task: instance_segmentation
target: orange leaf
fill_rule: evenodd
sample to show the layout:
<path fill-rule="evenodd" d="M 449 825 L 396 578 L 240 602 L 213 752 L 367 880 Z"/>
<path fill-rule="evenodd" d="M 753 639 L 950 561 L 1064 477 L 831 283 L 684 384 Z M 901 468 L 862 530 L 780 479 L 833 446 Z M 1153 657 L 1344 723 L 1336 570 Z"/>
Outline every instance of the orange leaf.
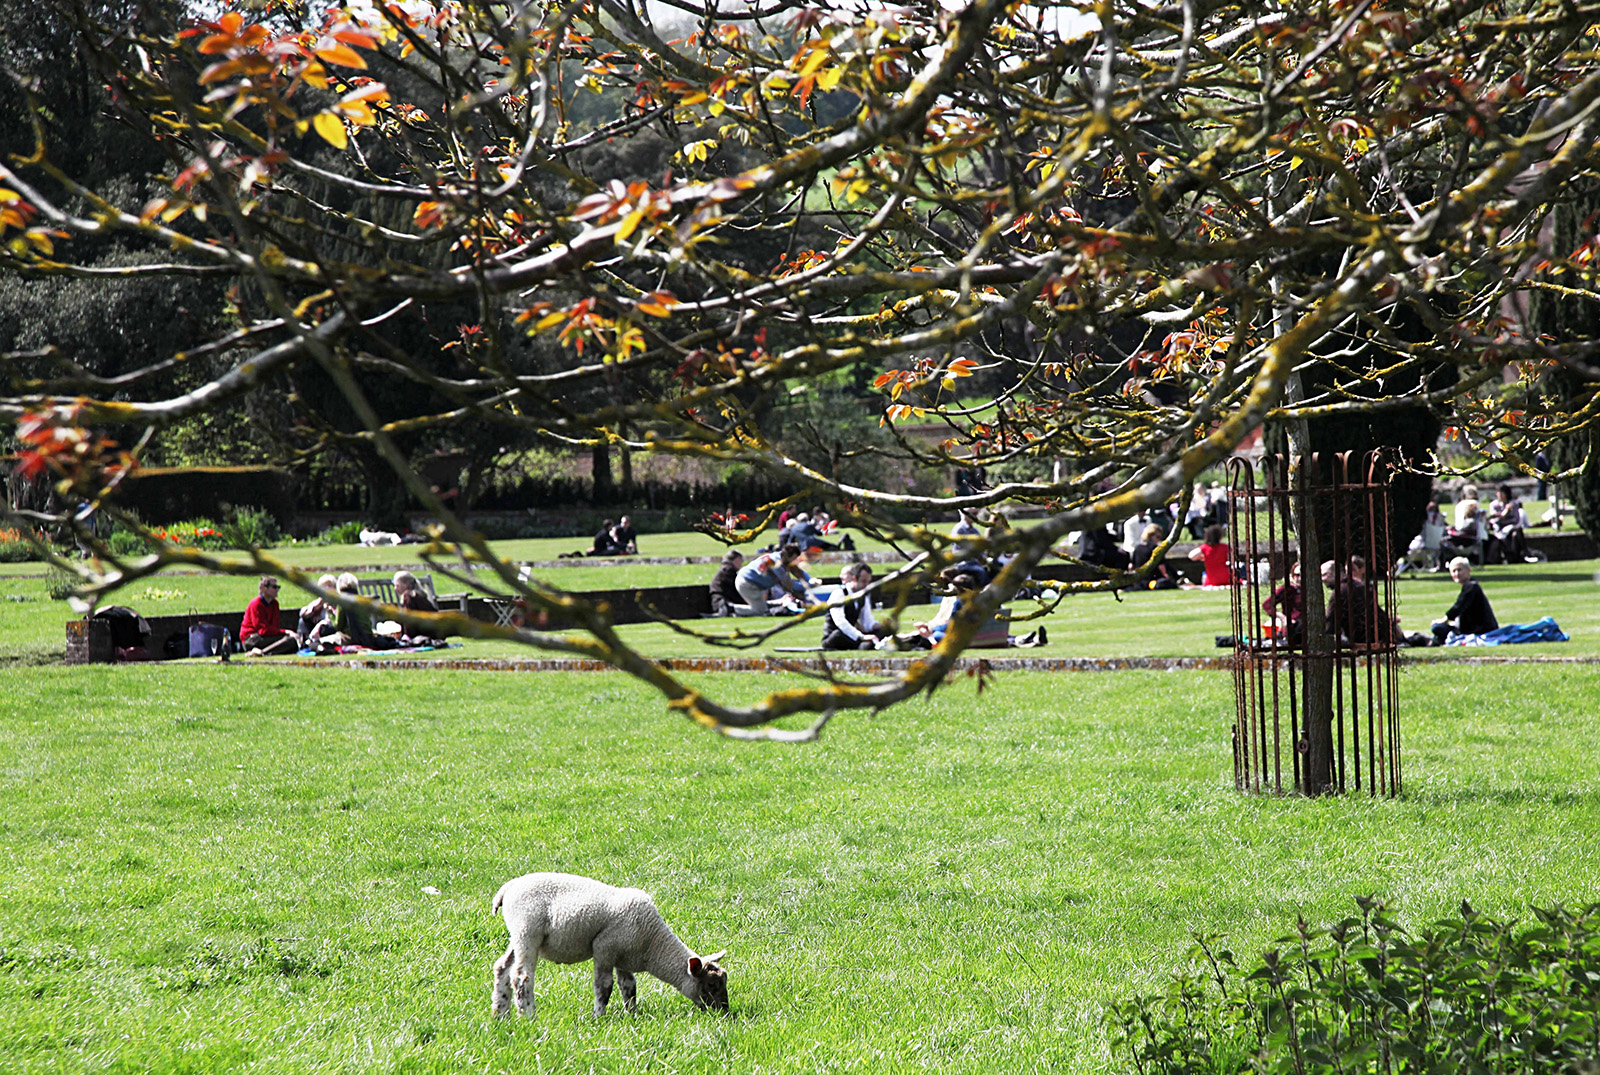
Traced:
<path fill-rule="evenodd" d="M 436 201 L 424 201 L 419 203 L 414 213 L 414 221 L 420 228 L 428 228 L 439 224 L 443 218 L 444 204 Z"/>
<path fill-rule="evenodd" d="M 664 318 L 670 316 L 670 308 L 679 304 L 679 299 L 667 292 L 653 292 L 637 305 L 637 309 L 641 312 L 649 315 Z"/>
<path fill-rule="evenodd" d="M 344 44 L 335 43 L 315 49 L 316 56 L 326 62 L 359 69 L 366 69 L 367 65 L 364 59 L 352 49 Z"/>
<path fill-rule="evenodd" d="M 371 49 L 377 47 L 378 41 L 376 37 L 364 31 L 349 29 L 335 30 L 331 36 L 336 40 L 352 46 Z"/>

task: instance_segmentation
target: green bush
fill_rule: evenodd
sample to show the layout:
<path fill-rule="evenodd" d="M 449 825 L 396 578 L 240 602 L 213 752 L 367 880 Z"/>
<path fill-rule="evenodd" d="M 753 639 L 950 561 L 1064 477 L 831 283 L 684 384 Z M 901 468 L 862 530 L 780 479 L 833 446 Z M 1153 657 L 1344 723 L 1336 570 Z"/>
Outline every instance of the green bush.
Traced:
<path fill-rule="evenodd" d="M 74 595 L 79 580 L 73 573 L 53 564 L 47 568 L 45 579 L 45 587 L 47 595 L 53 600 L 65 600 Z"/>
<path fill-rule="evenodd" d="M 357 544 L 363 525 L 359 519 L 331 525 L 321 532 L 308 539 L 307 543 L 314 545 L 344 545 Z"/>
<path fill-rule="evenodd" d="M 15 530 L 0 531 L 0 563 L 13 563 L 30 561 L 38 558 L 38 550 Z"/>
<path fill-rule="evenodd" d="M 0 541 L 0 563 L 13 563 L 30 561 L 37 558 L 37 550 L 26 541 L 18 540 Z"/>
<path fill-rule="evenodd" d="M 282 532 L 275 518 L 266 509 L 241 506 L 233 509 L 231 516 L 220 528 L 229 546 L 239 549 L 262 548 L 277 544 L 282 537 Z"/>
<path fill-rule="evenodd" d="M 1260 965 L 1245 971 L 1214 938 L 1199 938 L 1192 969 L 1175 977 L 1164 995 L 1140 997 L 1117 1004 L 1110 1013 L 1113 1045 L 1140 1075 L 1250 1072 L 1307 1074 L 1341 1072 L 1591 1072 L 1600 1039 L 1600 904 L 1579 912 L 1534 909 L 1535 923 L 1499 922 L 1462 905 L 1460 915 L 1425 928 L 1413 937 L 1386 914 L 1381 900 L 1357 899 L 1360 915 L 1319 931 L 1304 924 L 1263 955 Z"/>
<path fill-rule="evenodd" d="M 147 543 L 143 538 L 133 531 L 122 529 L 116 529 L 105 538 L 105 542 L 112 554 L 121 557 L 129 557 L 143 554 L 149 551 Z"/>

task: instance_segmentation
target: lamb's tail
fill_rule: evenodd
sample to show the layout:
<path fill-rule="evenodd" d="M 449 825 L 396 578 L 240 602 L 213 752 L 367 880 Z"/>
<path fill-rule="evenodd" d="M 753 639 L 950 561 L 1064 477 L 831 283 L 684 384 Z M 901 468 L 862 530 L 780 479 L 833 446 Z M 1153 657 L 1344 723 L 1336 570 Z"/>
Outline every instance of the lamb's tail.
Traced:
<path fill-rule="evenodd" d="M 491 908 L 493 914 L 500 914 L 503 901 L 504 886 L 496 892 L 492 899 Z"/>

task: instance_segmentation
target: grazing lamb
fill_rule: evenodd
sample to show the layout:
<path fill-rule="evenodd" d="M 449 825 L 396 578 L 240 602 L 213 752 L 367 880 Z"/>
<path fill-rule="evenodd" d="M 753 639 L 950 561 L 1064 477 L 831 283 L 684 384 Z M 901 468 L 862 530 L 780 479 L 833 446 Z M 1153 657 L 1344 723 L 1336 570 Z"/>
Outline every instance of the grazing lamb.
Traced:
<path fill-rule="evenodd" d="M 644 970 L 677 989 L 699 1007 L 727 1011 L 729 1007 L 726 973 L 717 963 L 724 953 L 702 958 L 689 950 L 665 923 L 649 895 L 637 888 L 617 888 L 589 878 L 561 873 L 532 873 L 505 883 L 493 898 L 492 910 L 503 915 L 510 934 L 510 947 L 495 964 L 492 1009 L 496 1017 L 508 1014 L 513 995 L 520 1014 L 531 1017 L 535 1012 L 534 981 L 539 958 L 562 964 L 595 961 L 595 1016 L 603 1015 L 611 994 L 615 970 L 627 1011 L 636 1011 L 635 972 Z"/>

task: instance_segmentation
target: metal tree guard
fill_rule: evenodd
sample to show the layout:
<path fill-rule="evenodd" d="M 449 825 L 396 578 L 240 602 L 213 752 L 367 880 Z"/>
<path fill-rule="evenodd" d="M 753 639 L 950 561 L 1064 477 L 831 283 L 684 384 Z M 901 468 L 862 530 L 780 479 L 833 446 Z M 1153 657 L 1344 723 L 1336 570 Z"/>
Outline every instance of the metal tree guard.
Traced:
<path fill-rule="evenodd" d="M 1261 794 L 1308 791 L 1307 687 L 1313 666 L 1330 667 L 1333 746 L 1329 773 L 1316 785 L 1340 792 L 1365 788 L 1373 796 L 1395 797 L 1401 786 L 1398 715 L 1397 652 L 1400 631 L 1393 621 L 1393 558 L 1389 541 L 1391 502 L 1387 468 L 1377 451 L 1352 460 L 1349 452 L 1332 457 L 1331 481 L 1320 484 L 1321 460 L 1313 454 L 1309 466 L 1293 467 L 1284 456 L 1264 456 L 1258 466 L 1238 457 L 1228 462 L 1230 523 L 1236 568 L 1232 585 L 1233 663 L 1238 718 L 1233 729 L 1235 787 Z M 1265 612 L 1263 604 L 1286 585 L 1299 553 L 1298 533 L 1304 519 L 1315 519 L 1325 555 L 1338 572 L 1334 585 L 1324 587 L 1328 632 L 1292 630 L 1286 618 Z M 1302 587 L 1321 586 L 1319 563 L 1304 566 Z M 1358 555 L 1366 562 L 1365 588 L 1351 576 L 1351 560 Z M 1311 650 L 1309 635 L 1324 643 Z"/>

